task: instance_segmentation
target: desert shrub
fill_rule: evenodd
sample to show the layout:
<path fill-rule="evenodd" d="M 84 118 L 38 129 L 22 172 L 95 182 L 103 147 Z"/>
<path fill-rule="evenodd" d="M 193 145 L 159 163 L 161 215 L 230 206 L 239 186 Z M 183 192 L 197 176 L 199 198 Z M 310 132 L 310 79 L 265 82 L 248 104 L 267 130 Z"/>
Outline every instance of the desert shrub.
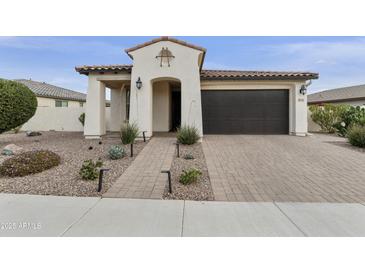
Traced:
<path fill-rule="evenodd" d="M 345 110 L 347 106 L 342 105 L 338 105 L 326 104 L 322 106 L 316 105 L 311 105 L 309 108 L 311 112 L 311 117 L 313 121 L 314 122 L 320 126 L 322 131 L 325 132 L 330 133 L 334 133 L 336 132 L 336 128 L 334 126 L 336 123 L 341 122 L 341 113 Z"/>
<path fill-rule="evenodd" d="M 198 130 L 196 127 L 192 126 L 185 125 L 178 129 L 177 134 L 177 141 L 182 144 L 189 145 L 195 144 L 200 138 Z"/>
<path fill-rule="evenodd" d="M 85 160 L 79 172 L 79 174 L 83 180 L 95 180 L 99 175 L 98 168 L 102 167 L 103 162 L 99 160 L 95 162 L 92 160 Z"/>
<path fill-rule="evenodd" d="M 114 160 L 123 158 L 126 154 L 125 150 L 122 146 L 118 145 L 115 145 L 111 146 L 108 152 L 110 159 Z"/>
<path fill-rule="evenodd" d="M 202 174 L 203 173 L 199 170 L 193 168 L 186 171 L 183 171 L 179 178 L 179 182 L 183 184 L 184 185 L 186 185 L 197 182 L 197 181 Z"/>
<path fill-rule="evenodd" d="M 352 127 L 354 125 L 360 125 L 365 123 L 365 109 L 358 106 L 357 107 L 346 105 L 348 106 L 342 106 L 342 110 L 340 111 L 339 112 L 339 121 L 334 124 L 333 126 L 338 134 L 339 135 L 344 137 L 347 133 L 348 129 Z"/>
<path fill-rule="evenodd" d="M 129 124 L 129 123 L 123 126 L 121 130 L 121 139 L 123 144 L 129 144 L 134 143 L 135 139 L 137 138 L 139 133 L 139 129 L 136 123 Z"/>
<path fill-rule="evenodd" d="M 6 132 L 19 126 L 25 123 L 35 114 L 37 106 L 37 100 L 34 94 L 29 88 L 22 84 L 17 82 L 8 80 L 0 79 L 0 133 Z"/>
<path fill-rule="evenodd" d="M 365 126 L 355 125 L 348 130 L 347 137 L 351 145 L 363 148 L 365 147 Z"/>
<path fill-rule="evenodd" d="M 38 173 L 51 168 L 60 164 L 60 156 L 55 153 L 51 151 L 45 150 L 40 150 L 38 151 L 31 151 L 22 153 L 4 161 L 0 166 L 0 175 L 5 176 L 13 177 L 26 176 L 26 175 Z"/>
<path fill-rule="evenodd" d="M 191 154 L 185 154 L 183 158 L 186 160 L 193 160 L 194 158 L 195 157 Z"/>
<path fill-rule="evenodd" d="M 82 113 L 79 117 L 78 119 L 82 125 L 83 127 L 85 123 L 85 113 Z"/>

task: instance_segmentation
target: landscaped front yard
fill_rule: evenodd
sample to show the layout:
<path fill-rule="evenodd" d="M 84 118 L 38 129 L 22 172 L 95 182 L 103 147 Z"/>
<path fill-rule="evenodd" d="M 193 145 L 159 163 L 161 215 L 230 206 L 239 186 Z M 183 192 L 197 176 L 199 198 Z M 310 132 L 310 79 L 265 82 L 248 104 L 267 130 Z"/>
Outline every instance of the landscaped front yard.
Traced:
<path fill-rule="evenodd" d="M 23 193 L 32 194 L 55 195 L 80 196 L 98 196 L 108 190 L 111 185 L 126 169 L 132 162 L 145 145 L 142 141 L 137 141 L 134 145 L 134 158 L 130 157 L 129 145 L 125 146 L 126 151 L 126 155 L 123 159 L 111 160 L 107 154 L 111 146 L 121 144 L 121 140 L 118 134 L 104 138 L 99 145 L 99 140 L 85 140 L 82 133 L 52 132 L 42 132 L 42 136 L 26 137 L 25 133 L 11 134 L 0 134 L 0 147 L 1 149 L 8 144 L 15 144 L 23 148 L 23 151 L 42 150 L 49 150 L 59 155 L 61 159 L 60 165 L 36 174 L 33 174 L 22 177 L 0 177 L 0 192 L 9 193 Z M 79 174 L 80 169 L 84 161 L 91 159 L 95 161 L 100 158 L 103 163 L 103 168 L 111 169 L 105 173 L 103 183 L 103 190 L 99 193 L 97 192 L 98 180 L 82 180 Z M 13 156 L 8 156 L 0 155 L 0 163 Z"/>
<path fill-rule="evenodd" d="M 197 143 L 192 145 L 180 145 L 180 158 L 175 154 L 171 167 L 172 181 L 172 185 L 173 193 L 171 194 L 169 193 L 167 187 L 164 194 L 165 199 L 194 200 L 214 200 L 214 196 L 212 188 L 210 181 L 207 167 L 201 143 Z M 197 181 L 190 184 L 183 185 L 180 181 L 180 177 L 183 171 L 196 170 L 201 172 L 201 174 L 198 178 Z"/>

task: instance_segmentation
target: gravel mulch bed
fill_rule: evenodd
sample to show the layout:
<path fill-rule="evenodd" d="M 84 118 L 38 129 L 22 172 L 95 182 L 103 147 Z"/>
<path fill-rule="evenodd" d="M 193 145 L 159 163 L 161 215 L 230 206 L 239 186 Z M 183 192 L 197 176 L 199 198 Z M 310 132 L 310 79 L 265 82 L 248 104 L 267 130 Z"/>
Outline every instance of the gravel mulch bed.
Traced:
<path fill-rule="evenodd" d="M 209 177 L 206 162 L 201 143 L 198 143 L 190 146 L 184 145 L 180 145 L 180 158 L 174 157 L 171 167 L 172 186 L 173 194 L 168 193 L 168 188 L 166 188 L 163 198 L 166 199 L 191 200 L 195 200 L 199 201 L 206 200 L 214 200 L 214 196 Z M 195 168 L 201 171 L 202 173 L 198 182 L 188 185 L 184 185 L 179 182 L 179 177 L 183 170 L 187 170 L 191 168 Z M 188 160 L 184 159 L 185 154 L 190 154 L 195 158 Z"/>
<path fill-rule="evenodd" d="M 119 178 L 147 143 L 139 141 L 134 144 L 134 158 L 129 157 L 129 146 L 126 146 L 127 156 L 122 159 L 116 160 L 110 160 L 107 154 L 110 146 L 116 144 L 121 144 L 120 138 L 116 135 L 108 136 L 102 139 L 102 144 L 99 144 L 99 140 L 85 140 L 82 133 L 60 132 L 42 132 L 42 136 L 30 137 L 26 137 L 25 133 L 11 134 L 4 134 L 0 135 L 0 147 L 1 151 L 7 144 L 13 143 L 19 146 L 23 147 L 24 151 L 44 149 L 50 150 L 61 156 L 61 164 L 58 166 L 37 174 L 20 177 L 11 178 L 7 177 L 0 177 L 0 192 L 7 193 L 37 194 L 46 195 L 73 196 L 99 196 L 108 190 L 114 181 Z M 78 174 L 84 160 L 92 159 L 97 160 L 98 158 L 102 159 L 104 168 L 108 168 L 111 170 L 104 174 L 103 192 L 97 193 L 98 180 L 92 181 L 83 181 Z M 7 158 L 12 157 L 0 155 L 0 162 Z M 88 150 L 91 145 L 93 150 Z"/>

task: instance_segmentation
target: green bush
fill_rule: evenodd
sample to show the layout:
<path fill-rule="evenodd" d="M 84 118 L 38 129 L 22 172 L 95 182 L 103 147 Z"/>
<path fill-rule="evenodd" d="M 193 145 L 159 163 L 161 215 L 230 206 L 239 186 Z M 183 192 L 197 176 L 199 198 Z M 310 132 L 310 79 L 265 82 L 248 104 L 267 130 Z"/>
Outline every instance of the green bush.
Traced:
<path fill-rule="evenodd" d="M 110 159 L 114 160 L 124 158 L 126 154 L 125 150 L 122 146 L 116 145 L 112 145 L 114 146 L 111 146 L 108 152 Z"/>
<path fill-rule="evenodd" d="M 189 126 L 185 125 L 178 129 L 177 134 L 177 141 L 182 144 L 189 145 L 195 144 L 200 138 L 199 133 L 197 128 L 193 126 Z"/>
<path fill-rule="evenodd" d="M 320 126 L 322 131 L 324 132 L 331 133 L 335 133 L 337 129 L 333 126 L 337 123 L 342 121 L 340 117 L 342 112 L 344 112 L 347 106 L 339 105 L 326 104 L 322 106 L 316 105 L 311 105 L 309 108 L 311 112 L 311 117 L 313 121 L 314 122 Z"/>
<path fill-rule="evenodd" d="M 363 148 L 365 148 L 365 126 L 355 125 L 348 130 L 347 137 L 351 145 Z"/>
<path fill-rule="evenodd" d="M 82 125 L 83 127 L 85 123 L 85 113 L 82 113 L 79 117 L 78 119 Z"/>
<path fill-rule="evenodd" d="M 35 95 L 29 88 L 24 85 L 17 82 L 8 80 L 0 79 L 0 133 L 2 133 L 16 128 L 27 122 L 31 117 L 35 114 L 37 106 L 37 100 Z"/>
<path fill-rule="evenodd" d="M 134 143 L 135 139 L 137 138 L 139 133 L 139 129 L 136 123 L 129 124 L 129 123 L 125 125 L 124 125 L 121 130 L 121 138 L 122 142 L 124 145 Z"/>
<path fill-rule="evenodd" d="M 186 185 L 197 182 L 197 181 L 202 174 L 202 172 L 196 169 L 193 168 L 186 171 L 183 171 L 179 178 L 179 182 L 183 184 L 184 185 Z"/>
<path fill-rule="evenodd" d="M 79 174 L 83 180 L 95 180 L 99 175 L 98 168 L 102 167 L 103 162 L 99 160 L 95 162 L 92 160 L 85 160 L 79 172 Z"/>
<path fill-rule="evenodd" d="M 0 175 L 4 176 L 15 177 L 38 173 L 51 168 L 60 164 L 60 156 L 55 153 L 51 151 L 45 150 L 40 150 L 38 151 L 31 151 L 22 153 L 4 161 L 0 166 Z"/>
<path fill-rule="evenodd" d="M 356 107 L 348 105 L 344 105 L 343 104 L 342 109 L 339 113 L 339 121 L 337 122 L 333 125 L 339 135 L 344 137 L 347 133 L 349 128 L 350 128 L 354 125 L 360 125 L 365 123 L 365 109 L 358 106 Z"/>

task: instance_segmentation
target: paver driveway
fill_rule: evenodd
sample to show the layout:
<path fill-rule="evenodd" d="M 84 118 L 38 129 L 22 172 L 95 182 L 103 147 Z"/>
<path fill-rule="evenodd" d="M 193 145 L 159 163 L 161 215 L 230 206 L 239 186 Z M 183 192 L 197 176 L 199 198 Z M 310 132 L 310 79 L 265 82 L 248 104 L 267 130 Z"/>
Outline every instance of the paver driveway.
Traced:
<path fill-rule="evenodd" d="M 229 136 L 225 135 L 210 135 L 204 137 L 203 146 L 214 194 L 216 200 L 243 201 L 311 202 L 365 202 L 365 152 L 353 148 L 347 144 L 345 139 L 328 135 L 317 134 L 309 137 L 280 136 L 244 135 Z"/>

